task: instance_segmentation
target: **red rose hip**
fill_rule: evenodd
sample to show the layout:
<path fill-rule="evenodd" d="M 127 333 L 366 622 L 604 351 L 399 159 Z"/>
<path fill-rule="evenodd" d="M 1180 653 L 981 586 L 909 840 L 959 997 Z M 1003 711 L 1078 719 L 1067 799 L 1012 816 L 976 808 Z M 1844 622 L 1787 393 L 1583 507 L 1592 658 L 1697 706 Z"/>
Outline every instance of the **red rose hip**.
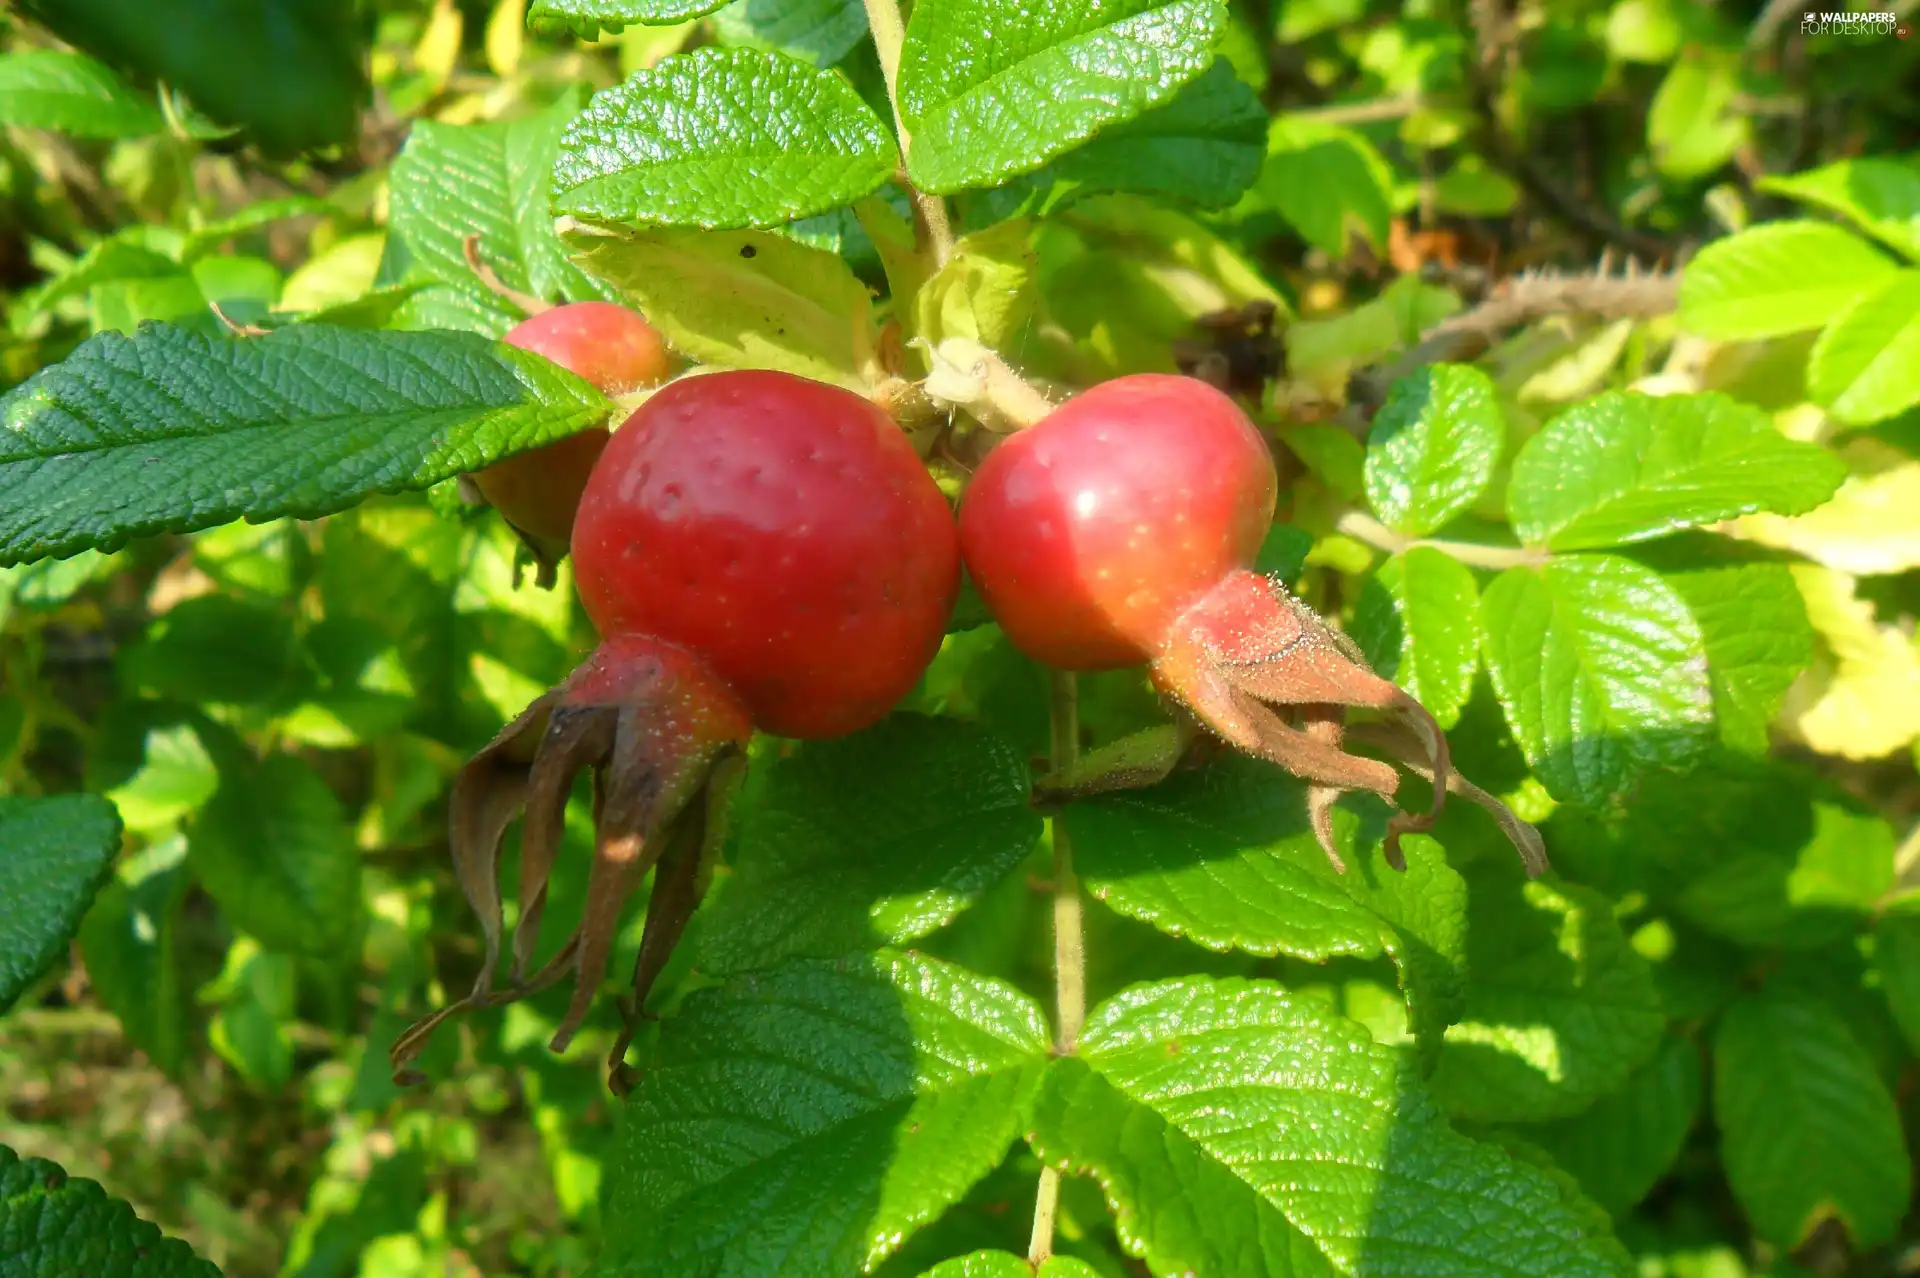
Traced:
<path fill-rule="evenodd" d="M 913 687 L 940 644 L 958 584 L 959 555 L 950 508 L 900 428 L 872 403 L 844 389 L 777 372 L 749 371 L 689 377 L 651 397 L 616 433 L 582 498 L 572 542 L 577 587 L 589 615 L 604 635 L 645 633 L 697 651 L 744 700 L 759 727 L 780 735 L 815 738 L 842 735 L 874 722 Z"/>
<path fill-rule="evenodd" d="M 991 451 L 968 487 L 959 525 L 966 562 L 981 594 L 1014 644 L 1042 663 L 1071 671 L 1120 668 L 1152 659 L 1175 618 L 1234 568 L 1250 565 L 1272 523 L 1277 477 L 1265 442 L 1234 401 L 1204 383 L 1181 376 L 1142 374 L 1104 383 L 1070 400 L 1038 426 L 1014 435 Z"/>
<path fill-rule="evenodd" d="M 1071 400 L 991 452 L 966 489 L 959 525 L 965 563 L 983 599 L 1014 645 L 1035 659 L 1063 670 L 1098 670 L 1147 663 L 1156 687 L 1186 714 L 1237 748 L 1273 762 L 1307 781 L 1308 810 L 1319 841 L 1338 867 L 1331 807 L 1342 791 L 1365 788 L 1393 800 L 1400 778 L 1391 764 L 1346 752 L 1345 707 L 1381 711 L 1388 720 L 1354 732 L 1436 783 L 1433 804 L 1424 814 L 1396 813 L 1387 833 L 1387 858 L 1400 864 L 1399 835 L 1431 827 L 1449 788 L 1492 811 L 1535 873 L 1545 866 L 1537 835 L 1492 798 L 1450 772 L 1446 740 L 1429 714 L 1409 694 L 1374 673 L 1356 646 L 1285 589 L 1251 570 L 1275 512 L 1277 479 L 1265 442 L 1239 407 L 1219 390 L 1192 378 L 1142 373 L 1103 383 Z"/>
<path fill-rule="evenodd" d="M 910 691 L 940 646 L 960 578 L 958 538 L 949 506 L 900 428 L 872 403 L 844 389 L 774 372 L 725 372 L 684 378 L 651 397 L 613 434 L 586 483 L 571 536 L 577 589 L 604 641 L 566 681 L 534 702 L 459 773 L 452 796 L 450 841 L 457 874 L 482 921 L 486 956 L 471 995 L 407 1032 L 390 1053 L 398 1078 L 441 1019 L 524 996 L 573 973 L 574 998 L 552 1044 L 561 1050 L 582 1022 L 611 951 L 623 906 L 650 867 L 658 866 L 635 972 L 633 1010 L 636 1014 L 703 893 L 752 730 L 809 738 L 836 737 L 875 723 Z M 539 971 L 528 974 L 573 779 L 584 769 L 595 776 L 596 843 L 585 916 L 566 946 Z M 504 931 L 497 870 L 504 831 L 524 808 L 519 905 L 508 987 L 492 988 Z M 622 1035 L 612 1058 L 618 1080 L 627 1039 Z"/>

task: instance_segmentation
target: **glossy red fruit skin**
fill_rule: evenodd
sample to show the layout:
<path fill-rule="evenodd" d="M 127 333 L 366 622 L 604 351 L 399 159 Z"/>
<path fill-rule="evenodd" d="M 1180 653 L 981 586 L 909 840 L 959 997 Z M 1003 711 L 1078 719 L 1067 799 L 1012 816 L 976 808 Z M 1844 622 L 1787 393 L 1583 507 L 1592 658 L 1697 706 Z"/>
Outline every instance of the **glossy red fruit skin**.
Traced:
<path fill-rule="evenodd" d="M 608 394 L 622 394 L 667 380 L 673 363 L 662 337 L 639 313 L 612 303 L 590 301 L 559 306 L 529 318 L 504 336 L 505 343 L 538 353 L 579 375 Z M 609 438 L 607 429 L 593 428 L 495 464 L 474 476 L 483 495 L 511 524 L 534 537 L 564 545 L 570 536 L 575 510 L 589 476 Z"/>
<path fill-rule="evenodd" d="M 576 588 L 602 636 L 646 634 L 695 652 L 739 695 L 760 729 L 788 737 L 827 739 L 877 722 L 913 687 L 940 645 L 958 586 L 959 552 L 951 510 L 902 431 L 877 406 L 847 390 L 778 372 L 740 370 L 685 378 L 651 397 L 615 432 L 583 495 L 572 541 Z"/>
<path fill-rule="evenodd" d="M 1137 374 L 1105 382 L 1070 400 L 1042 421 L 999 444 L 975 473 L 965 493 L 959 524 L 965 564 L 989 609 L 1013 643 L 1029 657 L 1060 670 L 1122 669 L 1157 657 L 1176 619 L 1233 570 L 1250 567 L 1272 523 L 1278 485 L 1270 452 L 1258 431 L 1230 398 L 1203 382 L 1175 375 Z"/>

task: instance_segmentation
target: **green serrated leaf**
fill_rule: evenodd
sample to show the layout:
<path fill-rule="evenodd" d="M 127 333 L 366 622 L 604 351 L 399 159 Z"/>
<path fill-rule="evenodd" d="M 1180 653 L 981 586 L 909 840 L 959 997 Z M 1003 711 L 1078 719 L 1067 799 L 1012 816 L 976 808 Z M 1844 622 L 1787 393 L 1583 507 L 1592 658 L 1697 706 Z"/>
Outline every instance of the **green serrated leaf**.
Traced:
<path fill-rule="evenodd" d="M 1469 875 L 1467 934 L 1468 978 L 1464 1011 L 1450 1028 L 1430 1084 L 1437 1100 L 1455 1115 L 1486 1122 L 1536 1122 L 1576 1114 L 1602 1096 L 1619 1090 L 1657 1047 L 1667 1020 L 1647 963 L 1630 946 L 1606 897 L 1573 884 L 1518 880 L 1502 862 L 1496 870 Z"/>
<path fill-rule="evenodd" d="M 1178 774 L 1159 786 L 1075 804 L 1062 817 L 1074 845 L 1078 870 L 1093 897 L 1120 913 L 1211 949 L 1315 959 L 1392 956 L 1398 966 L 1413 1029 L 1428 1051 L 1437 1050 L 1441 1031 L 1459 1013 L 1465 958 L 1465 888 L 1437 846 L 1422 837 L 1405 840 L 1408 868 L 1404 875 L 1387 868 L 1381 848 L 1386 816 L 1380 803 L 1335 809 L 1335 834 L 1349 872 L 1336 873 L 1310 830 L 1301 783 L 1266 764 L 1234 756 L 1201 771 Z"/>
<path fill-rule="evenodd" d="M 1167 103 L 1102 131 L 1086 143 L 1006 185 L 983 194 L 973 217 L 997 218 L 1025 213 L 1038 215 L 1061 208 L 1075 198 L 1101 192 L 1132 192 L 1163 196 L 1206 208 L 1225 208 L 1240 198 L 1258 177 L 1265 155 L 1268 116 L 1258 97 L 1224 60 L 1218 60 L 1204 73 L 1188 83 Z"/>
<path fill-rule="evenodd" d="M 1506 504 L 1515 531 L 1525 543 L 1561 550 L 1591 549 L 1638 541 L 1756 511 L 1801 515 L 1830 498 L 1847 475 L 1845 464 L 1829 451 L 1784 437 L 1764 412 L 1717 393 L 1657 397 L 1608 391 L 1560 413 L 1522 447 L 1514 463 Z"/>
<path fill-rule="evenodd" d="M 1920 268 L 1899 271 L 1859 297 L 1832 321 L 1815 342 L 1808 364 L 1808 393 L 1842 423 L 1862 425 L 1884 420 L 1920 403 Z"/>
<path fill-rule="evenodd" d="M 726 4 L 728 0 L 532 0 L 527 16 L 528 27 L 543 33 L 570 32 L 584 39 L 593 39 L 602 31 L 618 33 L 628 25 L 671 26 L 713 12 Z"/>
<path fill-rule="evenodd" d="M 1048 1035 L 1040 1009 L 1016 989 L 929 959 L 882 952 L 837 960 L 792 962 L 692 994 L 640 1056 L 641 1080 L 629 1098 L 606 1175 L 602 1272 L 627 1278 L 692 1272 L 839 1273 L 869 1269 L 996 1166 L 1019 1133 L 1046 1060 Z"/>
<path fill-rule="evenodd" d="M 189 835 L 189 862 L 201 882 L 234 924 L 275 952 L 341 961 L 354 955 L 360 930 L 360 856 L 340 802 L 310 766 L 295 756 L 275 753 L 258 764 L 223 772 L 220 788 L 195 821 Z"/>
<path fill-rule="evenodd" d="M 1814 636 L 1805 605 L 1789 566 L 1779 563 L 1747 563 L 1667 571 L 1663 576 L 1686 603 L 1701 630 L 1706 651 L 1715 713 L 1724 745 L 1754 754 L 1764 753 L 1769 743 L 1769 726 L 1779 712 L 1789 688 L 1814 659 Z"/>
<path fill-rule="evenodd" d="M 1762 177 L 1755 185 L 1760 191 L 1799 200 L 1836 213 L 1914 261 L 1920 261 L 1920 166 L 1887 157 L 1860 157 L 1841 161 L 1802 173 Z"/>
<path fill-rule="evenodd" d="M 1409 535 L 1426 536 L 1469 508 L 1484 491 L 1505 446 L 1505 426 L 1492 382 L 1484 372 L 1467 365 L 1432 365 L 1394 383 L 1370 430 L 1364 475 L 1368 502 L 1387 525 Z"/>
<path fill-rule="evenodd" d="M 19 50 L 0 56 L 0 124 L 44 128 L 86 138 L 138 137 L 161 131 L 165 121 L 151 98 L 132 89 L 107 66 L 82 54 L 51 50 Z"/>
<path fill-rule="evenodd" d="M 1159 1273 L 1307 1275 L 1481 1275 L 1493 1272 L 1574 1276 L 1630 1274 L 1632 1265 L 1618 1244 L 1590 1229 L 1591 1206 L 1571 1199 L 1557 1182 L 1496 1148 L 1453 1134 L 1421 1090 L 1406 1056 L 1375 1044 L 1361 1027 L 1266 983 L 1188 979 L 1132 988 L 1092 1012 L 1077 1056 L 1053 1064 L 1033 1110 L 1031 1140 L 1045 1161 L 1098 1178 L 1115 1210 L 1121 1240 Z"/>
<path fill-rule="evenodd" d="M 109 802 L 89 794 L 40 798 L 0 797 L 0 904 L 0 1012 L 4 1012 L 62 953 L 107 875 L 121 838 L 121 823 Z"/>
<path fill-rule="evenodd" d="M 156 1226 L 140 1219 L 128 1203 L 108 1196 L 98 1183 L 71 1177 L 55 1164 L 39 1159 L 22 1159 L 11 1149 L 0 1145 L 0 1239 L 5 1242 L 8 1277 L 35 1278 L 85 1274 L 90 1278 L 221 1278 L 214 1265 L 196 1258 L 186 1243 L 164 1237 Z"/>
<path fill-rule="evenodd" d="M 1385 562 L 1367 582 L 1356 604 L 1350 632 L 1377 672 L 1410 691 L 1446 730 L 1453 728 L 1472 692 L 1479 667 L 1479 590 L 1471 570 L 1442 551 L 1417 545 Z"/>
<path fill-rule="evenodd" d="M 1894 262 L 1858 237 L 1829 223 L 1790 220 L 1761 224 L 1706 246 L 1684 269 L 1678 295 L 1678 319 L 1686 330 L 1715 341 L 1745 341 L 1820 328 L 1896 271 Z"/>
<path fill-rule="evenodd" d="M 941 1263 L 923 1274 L 921 1278 L 1101 1278 L 1101 1272 L 1086 1262 L 1070 1256 L 1052 1255 L 1036 1267 L 1023 1257 L 1005 1251 L 979 1251 Z"/>
<path fill-rule="evenodd" d="M 1259 196 L 1280 213 L 1308 243 L 1333 256 L 1344 259 L 1356 232 L 1377 248 L 1385 245 L 1392 208 L 1390 197 L 1392 174 L 1386 163 L 1364 136 L 1352 130 L 1305 119 L 1277 116 L 1272 122 L 1268 142 L 1268 156 L 1255 189 Z"/>
<path fill-rule="evenodd" d="M 729 875 L 703 922 L 697 965 L 720 976 L 768 965 L 791 956 L 828 957 L 908 942 L 942 928 L 1026 858 L 1040 836 L 1041 820 L 1031 809 L 1026 761 L 1014 748 L 984 730 L 944 718 L 898 715 L 847 739 L 803 744 L 780 756 L 755 760 L 737 811 Z"/>
<path fill-rule="evenodd" d="M 319 325 L 296 325 L 259 338 L 233 341 L 155 324 L 131 338 L 101 333 L 0 400 L 0 564 L 116 546 L 135 535 L 204 529 L 240 518 L 313 517 L 345 508 L 373 493 L 420 488 L 605 420 L 610 403 L 587 383 L 541 358 L 470 334 L 369 332 Z"/>
<path fill-rule="evenodd" d="M 1481 602 L 1481 646 L 1507 719 L 1530 766 L 1555 798 L 1600 808 L 1624 796 L 1646 768 L 1683 766 L 1699 756 L 1712 734 L 1712 698 L 1700 628 L 1677 593 L 1649 568 L 1614 556 L 1579 555 L 1556 558 L 1542 567 L 1507 569 L 1488 587 Z"/>
<path fill-rule="evenodd" d="M 607 291 L 573 265 L 553 227 L 549 204 L 561 130 L 580 108 L 580 97 L 569 93 L 548 109 L 509 123 L 451 125 L 425 119 L 415 124 L 404 149 L 394 162 L 389 179 L 390 233 L 401 238 L 413 268 L 423 278 L 453 290 L 480 322 L 462 325 L 497 337 L 524 316 L 477 277 L 464 257 L 467 236 L 478 235 L 477 255 L 510 289 L 544 299 L 574 301 L 606 297 Z"/>
<path fill-rule="evenodd" d="M 779 52 L 816 66 L 830 66 L 841 61 L 868 33 L 868 18 L 862 0 L 735 0 L 714 13 L 714 30 L 721 44 Z"/>
<path fill-rule="evenodd" d="M 659 228 L 620 236 L 569 235 L 581 265 L 631 299 L 679 352 L 699 362 L 723 367 L 776 369 L 865 391 L 865 371 L 872 357 L 871 304 L 868 290 L 839 257 L 773 233 L 752 231 L 712 232 Z"/>
<path fill-rule="evenodd" d="M 78 939 L 92 993 L 115 1015 L 128 1039 L 165 1073 L 177 1077 L 186 1059 L 189 1031 L 184 983 L 175 948 L 177 914 L 191 884 L 184 863 L 186 840 L 176 835 L 128 859 L 102 889 L 80 925 Z"/>
<path fill-rule="evenodd" d="M 971 187 L 991 186 L 1038 167 L 1102 130 L 1165 102 L 1211 63 L 1213 42 L 1225 23 L 1225 5 L 1216 0 L 1119 0 L 1096 6 L 1026 4 L 1013 0 L 929 0 L 913 10 L 900 56 L 898 106 L 912 138 L 908 158 L 909 176 L 924 190 L 944 194 Z"/>
<path fill-rule="evenodd" d="M 1647 145 L 1656 169 L 1665 176 L 1685 180 L 1705 177 L 1726 163 L 1751 136 L 1750 118 L 1736 109 L 1735 100 L 1740 88 L 1738 53 L 1731 50 L 1693 46 L 1672 64 L 1649 106 L 1647 117 Z"/>
<path fill-rule="evenodd" d="M 1722 1016 L 1714 1041 L 1714 1109 L 1726 1174 L 1734 1192 L 1761 1237 L 1782 1248 L 1797 1248 L 1823 1220 L 1838 1219 L 1861 1248 L 1892 1240 L 1912 1194 L 1912 1169 L 1895 1103 L 1869 1057 L 1837 1013 L 1806 995 L 1772 990 L 1739 998 Z"/>
<path fill-rule="evenodd" d="M 36 288 L 22 292 L 14 302 L 20 315 L 29 316 L 47 311 L 68 298 L 85 295 L 99 285 L 125 279 L 166 277 L 179 274 L 181 266 L 175 258 L 151 244 L 148 236 L 127 230 L 100 240 L 65 268 L 54 273 Z"/>
<path fill-rule="evenodd" d="M 1529 1129 L 1524 1135 L 1551 1155 L 1556 1163 L 1575 1177 L 1588 1197 L 1617 1216 L 1639 1203 L 1674 1164 L 1702 1108 L 1704 1086 L 1700 1047 L 1685 1037 L 1668 1036 L 1653 1057 L 1640 1067 L 1621 1090 L 1599 1100 L 1583 1113 L 1548 1126 Z"/>
<path fill-rule="evenodd" d="M 72 44 L 116 66 L 131 68 L 184 92 L 196 107 L 221 121 L 249 126 L 264 145 L 283 152 L 345 141 L 354 135 L 367 86 L 356 9 L 350 0 L 139 0 L 22 0 L 21 8 Z"/>
<path fill-rule="evenodd" d="M 847 205 L 878 190 L 899 165 L 897 148 L 886 127 L 843 77 L 784 55 L 750 49 L 705 48 L 667 59 L 594 96 L 585 111 L 566 126 L 553 176 L 555 210 L 599 222 L 729 229 L 771 226 Z"/>

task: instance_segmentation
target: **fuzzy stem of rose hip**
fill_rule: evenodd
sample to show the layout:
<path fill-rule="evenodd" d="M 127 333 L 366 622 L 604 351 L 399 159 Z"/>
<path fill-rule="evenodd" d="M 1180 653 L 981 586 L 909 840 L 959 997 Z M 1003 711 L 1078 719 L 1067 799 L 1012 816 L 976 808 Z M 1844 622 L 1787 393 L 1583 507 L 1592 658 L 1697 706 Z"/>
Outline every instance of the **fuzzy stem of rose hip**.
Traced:
<path fill-rule="evenodd" d="M 1052 875 L 1056 1016 L 1054 1052 L 1057 1057 L 1074 1054 L 1085 1016 L 1085 963 L 1082 906 L 1068 835 L 1060 816 L 1049 818 L 1053 856 Z M 1054 671 L 1051 675 L 1050 716 L 1051 772 L 1071 772 L 1078 756 L 1077 680 L 1071 672 Z M 1028 1258 L 1037 1267 L 1052 1255 L 1060 1186 L 1060 1171 L 1050 1166 L 1041 1168 Z"/>

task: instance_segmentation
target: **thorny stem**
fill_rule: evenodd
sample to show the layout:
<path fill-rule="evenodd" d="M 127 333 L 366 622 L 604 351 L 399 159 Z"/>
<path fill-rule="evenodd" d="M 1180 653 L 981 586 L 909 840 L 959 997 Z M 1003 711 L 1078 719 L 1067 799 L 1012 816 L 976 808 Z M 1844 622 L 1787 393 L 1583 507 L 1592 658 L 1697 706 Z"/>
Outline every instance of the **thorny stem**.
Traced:
<path fill-rule="evenodd" d="M 1085 965 L 1080 892 L 1072 864 L 1071 847 L 1061 818 L 1050 817 L 1053 855 L 1052 873 L 1056 998 L 1055 1056 L 1067 1056 L 1075 1052 L 1085 1015 Z M 1050 714 L 1052 771 L 1059 772 L 1072 766 L 1078 755 L 1077 683 L 1072 672 L 1051 672 Z M 1028 1260 L 1037 1267 L 1051 1255 L 1060 1188 L 1060 1170 L 1049 1165 L 1040 1174 Z"/>
<path fill-rule="evenodd" d="M 897 90 L 898 65 L 905 34 L 903 22 L 897 0 L 864 0 L 869 24 L 885 80 L 896 123 L 898 139 L 903 161 L 909 149 L 910 136 L 900 111 Z M 942 197 L 922 192 L 904 177 L 900 179 L 910 194 L 915 212 L 916 232 L 923 245 L 931 251 L 935 268 L 943 266 L 953 253 L 954 237 Z"/>
<path fill-rule="evenodd" d="M 1499 570 L 1508 568 L 1538 566 L 1547 562 L 1549 556 L 1547 551 L 1520 547 L 1505 547 L 1441 540 L 1409 538 L 1395 532 L 1368 516 L 1351 509 L 1339 515 L 1334 530 L 1395 555 L 1417 546 L 1437 549 L 1470 566 Z"/>

